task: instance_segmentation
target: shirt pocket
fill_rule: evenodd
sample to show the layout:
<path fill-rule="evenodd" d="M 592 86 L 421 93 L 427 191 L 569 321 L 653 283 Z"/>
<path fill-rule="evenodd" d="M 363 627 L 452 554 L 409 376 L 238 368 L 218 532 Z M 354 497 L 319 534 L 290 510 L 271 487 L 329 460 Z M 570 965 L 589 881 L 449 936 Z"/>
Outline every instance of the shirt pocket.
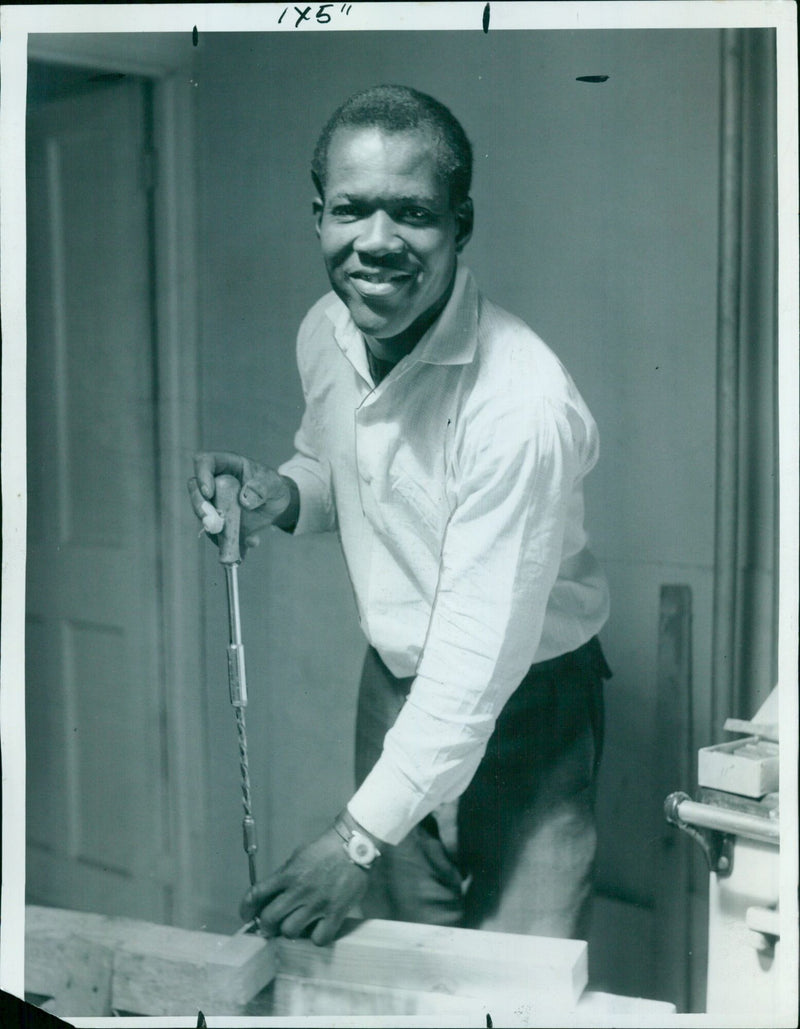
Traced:
<path fill-rule="evenodd" d="M 427 487 L 421 484 L 419 475 L 415 474 L 401 463 L 395 462 L 389 473 L 390 504 L 394 506 L 400 503 L 413 515 L 417 524 L 421 523 L 435 536 L 438 544 L 445 525 L 447 515 L 444 499 L 438 503 Z"/>

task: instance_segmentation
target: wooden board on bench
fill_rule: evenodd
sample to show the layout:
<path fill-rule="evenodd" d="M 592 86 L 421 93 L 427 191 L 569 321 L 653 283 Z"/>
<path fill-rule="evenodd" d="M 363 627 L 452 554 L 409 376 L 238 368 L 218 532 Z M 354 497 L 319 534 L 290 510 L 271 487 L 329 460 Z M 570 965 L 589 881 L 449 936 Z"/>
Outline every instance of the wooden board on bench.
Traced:
<path fill-rule="evenodd" d="M 479 1009 L 574 1009 L 588 981 L 586 944 L 582 942 L 375 920 L 347 923 L 337 941 L 322 949 L 307 940 L 268 940 L 246 933 L 227 936 L 92 914 L 29 906 L 26 912 L 26 993 L 53 998 L 47 1009 L 64 1016 L 88 1016 L 122 1012 L 149 1015 L 186 1015 L 201 1009 L 207 1015 L 262 1014 L 266 1015 L 453 1014 Z"/>

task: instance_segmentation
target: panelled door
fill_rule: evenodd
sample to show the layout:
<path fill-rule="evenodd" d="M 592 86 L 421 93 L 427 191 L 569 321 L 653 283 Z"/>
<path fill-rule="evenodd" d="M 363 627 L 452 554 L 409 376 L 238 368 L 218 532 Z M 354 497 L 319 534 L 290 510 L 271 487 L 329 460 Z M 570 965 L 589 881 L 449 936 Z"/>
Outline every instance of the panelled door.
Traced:
<path fill-rule="evenodd" d="M 150 197 L 144 172 L 148 124 L 146 87 L 138 80 L 122 79 L 29 111 L 27 193 L 28 223 L 28 501 L 26 679 L 27 772 L 27 891 L 28 901 L 170 922 L 172 869 L 168 801 L 157 528 L 156 375 L 151 282 Z"/>

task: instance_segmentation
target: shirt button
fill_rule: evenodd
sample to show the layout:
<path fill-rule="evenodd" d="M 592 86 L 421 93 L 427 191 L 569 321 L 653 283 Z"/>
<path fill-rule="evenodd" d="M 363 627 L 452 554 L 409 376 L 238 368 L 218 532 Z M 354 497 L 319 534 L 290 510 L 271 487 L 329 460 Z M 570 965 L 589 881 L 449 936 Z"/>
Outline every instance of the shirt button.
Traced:
<path fill-rule="evenodd" d="M 372 476 L 368 470 L 362 469 L 360 471 L 360 477 L 364 483 L 369 484 L 372 480 Z"/>

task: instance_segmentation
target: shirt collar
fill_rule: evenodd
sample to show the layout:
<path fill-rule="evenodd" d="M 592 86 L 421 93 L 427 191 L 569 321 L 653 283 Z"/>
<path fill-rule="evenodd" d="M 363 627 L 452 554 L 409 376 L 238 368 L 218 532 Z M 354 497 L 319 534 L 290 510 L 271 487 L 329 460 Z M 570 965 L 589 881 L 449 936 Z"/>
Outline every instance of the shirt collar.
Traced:
<path fill-rule="evenodd" d="M 472 274 L 465 266 L 459 265 L 451 295 L 441 314 L 416 345 L 410 356 L 425 363 L 446 365 L 466 364 L 472 361 L 477 346 L 478 296 L 477 288 Z"/>
<path fill-rule="evenodd" d="M 334 294 L 332 301 L 326 310 L 326 315 L 332 323 L 334 338 L 341 351 L 354 367 L 359 374 L 369 385 L 372 381 L 363 336 L 353 321 L 346 305 Z"/>
<path fill-rule="evenodd" d="M 408 357 L 413 361 L 444 365 L 468 364 L 472 361 L 477 345 L 478 293 L 474 278 L 467 267 L 458 265 L 453 290 L 441 314 L 419 341 Z M 325 312 L 331 322 L 337 344 L 362 377 L 371 382 L 363 335 L 353 321 L 345 304 L 336 296 Z"/>

